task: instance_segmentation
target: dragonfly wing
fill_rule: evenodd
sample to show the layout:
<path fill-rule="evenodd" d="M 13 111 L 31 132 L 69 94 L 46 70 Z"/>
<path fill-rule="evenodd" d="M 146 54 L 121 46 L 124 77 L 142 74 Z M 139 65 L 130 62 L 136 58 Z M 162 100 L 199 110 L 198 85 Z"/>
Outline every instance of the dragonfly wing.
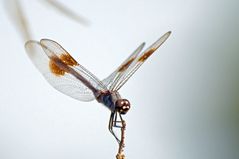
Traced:
<path fill-rule="evenodd" d="M 165 42 L 170 35 L 171 33 L 171 31 L 170 31 L 166 33 L 161 37 L 154 43 L 148 48 L 139 55 L 133 62 L 129 67 L 122 77 L 121 78 L 118 83 L 117 86 L 114 87 L 114 90 L 119 90 L 128 80 L 139 68 L 157 49 Z"/>
<path fill-rule="evenodd" d="M 113 90 L 118 83 L 119 81 L 120 83 L 119 79 L 123 76 L 126 71 L 137 57 L 139 53 L 140 53 L 145 45 L 145 43 L 142 43 L 126 60 L 112 73 L 106 78 L 101 82 L 105 83 L 103 84 L 107 86 L 109 90 Z"/>
<path fill-rule="evenodd" d="M 94 75 L 84 67 L 77 62 L 61 45 L 54 41 L 49 39 L 42 39 L 40 42 L 41 45 L 46 54 L 51 57 L 55 55 L 60 58 L 67 63 L 69 63 L 72 69 L 76 72 L 81 75 L 88 81 L 90 81 L 90 84 L 100 90 L 107 90 L 107 87 Z"/>
<path fill-rule="evenodd" d="M 71 97 L 81 101 L 90 101 L 95 99 L 94 92 L 83 82 L 77 78 L 79 74 L 80 76 L 92 86 L 96 90 L 102 90 L 106 87 L 103 87 L 96 77 L 89 75 L 89 71 L 85 72 L 85 68 L 77 63 L 66 50 L 65 50 L 58 44 L 51 40 L 45 39 L 40 42 L 34 41 L 28 41 L 25 45 L 26 50 L 29 56 L 33 63 L 42 74 L 45 78 L 54 88 L 63 93 Z M 74 74 L 71 73 L 74 72 Z"/>
<path fill-rule="evenodd" d="M 24 42 L 30 39 L 31 39 L 31 35 L 29 27 L 26 16 L 25 17 L 24 11 L 22 7 L 20 2 L 17 0 L 7 0 L 9 1 L 4 1 L 5 5 L 5 7 L 6 11 L 9 16 L 10 20 L 12 21 L 18 32 L 20 32 L 22 38 Z"/>
<path fill-rule="evenodd" d="M 87 19 L 74 12 L 70 9 L 65 6 L 65 5 L 60 3 L 59 1 L 53 0 L 45 0 L 42 2 L 46 2 L 47 3 L 58 11 L 63 14 L 69 18 L 71 18 L 71 19 L 84 25 L 89 25 L 90 23 Z"/>

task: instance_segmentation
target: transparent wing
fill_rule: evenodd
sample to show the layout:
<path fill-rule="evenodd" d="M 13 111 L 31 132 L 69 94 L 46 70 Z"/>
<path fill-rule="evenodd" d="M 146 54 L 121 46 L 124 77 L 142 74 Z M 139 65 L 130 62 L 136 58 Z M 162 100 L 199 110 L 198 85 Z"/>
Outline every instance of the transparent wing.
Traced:
<path fill-rule="evenodd" d="M 170 35 L 171 33 L 171 31 L 170 31 L 166 33 L 161 37 L 154 43 L 148 48 L 137 57 L 129 67 L 122 77 L 120 78 L 118 83 L 114 88 L 114 90 L 119 90 L 128 80 L 139 68 L 157 49 L 165 42 Z"/>
<path fill-rule="evenodd" d="M 106 78 L 101 82 L 105 83 L 103 84 L 107 86 L 109 90 L 113 90 L 116 85 L 117 85 L 119 81 L 120 82 L 119 80 L 124 74 L 129 67 L 137 57 L 138 55 L 142 50 L 145 45 L 145 43 L 142 43 L 126 60 L 112 73 Z"/>
<path fill-rule="evenodd" d="M 74 66 L 71 68 L 86 79 L 90 81 L 92 85 L 101 90 L 107 90 L 107 88 L 98 78 L 85 68 L 76 61 L 61 45 L 54 41 L 49 39 L 42 39 L 40 42 L 41 45 L 45 52 L 48 56 L 49 58 L 56 55 L 59 58 L 69 66 Z"/>
<path fill-rule="evenodd" d="M 17 0 L 6 0 L 5 2 L 4 0 L 5 6 L 6 11 L 17 30 L 19 32 L 20 32 L 22 38 L 24 42 L 30 39 L 31 39 L 31 35 L 28 23 L 27 24 L 27 19 L 25 15 L 21 5 L 19 1 Z"/>
<path fill-rule="evenodd" d="M 61 13 L 68 17 L 69 18 L 70 18 L 84 25 L 89 25 L 90 23 L 87 19 L 74 12 L 70 9 L 65 6 L 59 2 L 55 0 L 46 0 L 42 1 L 45 2 L 49 4 L 51 6 L 57 10 Z"/>
<path fill-rule="evenodd" d="M 62 48 L 59 44 L 51 40 L 44 39 L 39 42 L 35 41 L 28 41 L 25 45 L 26 50 L 29 56 L 33 63 L 43 75 L 48 82 L 56 89 L 61 92 L 71 97 L 81 101 L 90 101 L 96 99 L 93 92 L 99 90 L 105 90 L 106 88 L 97 78 L 83 67 L 76 62 L 67 51 Z"/>
<path fill-rule="evenodd" d="M 28 40 L 32 39 L 32 34 L 29 26 L 27 17 L 24 13 L 24 9 L 21 4 L 21 1 L 17 0 L 5 0 L 4 3 L 6 12 L 16 28 L 19 33 L 20 33 L 21 37 L 25 43 Z M 45 2 L 56 9 L 63 14 L 72 19 L 84 25 L 89 25 L 89 21 L 83 17 L 75 13 L 69 9 L 67 8 L 62 4 L 55 0 L 45 0 L 41 2 Z"/>

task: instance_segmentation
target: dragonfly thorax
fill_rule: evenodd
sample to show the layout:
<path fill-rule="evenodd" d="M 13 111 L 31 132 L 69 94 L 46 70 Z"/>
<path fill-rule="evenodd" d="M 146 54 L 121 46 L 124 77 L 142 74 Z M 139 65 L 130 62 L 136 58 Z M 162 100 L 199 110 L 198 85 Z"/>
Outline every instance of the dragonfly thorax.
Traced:
<path fill-rule="evenodd" d="M 130 102 L 126 99 L 122 99 L 120 95 L 117 91 L 111 91 L 113 92 L 107 91 L 105 92 L 96 92 L 99 94 L 95 94 L 97 101 L 101 103 L 111 110 L 113 112 L 118 111 L 116 112 L 120 112 L 119 113 L 124 115 L 125 114 L 129 111 L 130 107 Z"/>

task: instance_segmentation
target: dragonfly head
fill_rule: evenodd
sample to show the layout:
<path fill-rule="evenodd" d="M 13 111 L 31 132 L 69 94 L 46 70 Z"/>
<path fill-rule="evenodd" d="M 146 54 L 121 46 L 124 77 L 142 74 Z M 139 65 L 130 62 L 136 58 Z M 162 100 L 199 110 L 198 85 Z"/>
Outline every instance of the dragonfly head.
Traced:
<path fill-rule="evenodd" d="M 127 113 L 130 108 L 130 102 L 126 99 L 118 99 L 115 104 L 116 108 L 116 109 L 119 113 L 124 115 L 125 114 Z"/>

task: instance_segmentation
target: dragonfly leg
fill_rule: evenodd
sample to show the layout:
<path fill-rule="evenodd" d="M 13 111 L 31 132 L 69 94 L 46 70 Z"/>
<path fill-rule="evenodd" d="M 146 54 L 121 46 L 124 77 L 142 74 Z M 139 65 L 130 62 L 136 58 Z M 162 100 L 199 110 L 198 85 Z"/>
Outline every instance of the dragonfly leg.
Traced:
<path fill-rule="evenodd" d="M 125 137 L 125 130 L 126 124 L 122 117 L 120 113 L 119 114 L 119 120 L 117 119 L 118 117 L 118 112 L 112 112 L 110 117 L 109 124 L 109 130 L 113 136 L 114 136 L 118 143 L 119 144 L 118 155 L 122 155 L 124 150 L 125 145 L 124 141 Z M 120 140 L 114 132 L 113 128 L 117 128 L 119 129 L 120 127 L 121 131 L 121 136 Z M 117 125 L 117 123 L 120 123 L 120 125 Z"/>
<path fill-rule="evenodd" d="M 113 127 L 118 128 L 122 128 L 123 126 L 123 120 L 121 114 L 119 114 L 120 120 L 118 120 L 118 114 L 116 111 L 113 122 Z M 118 123 L 119 123 L 119 124 L 118 125 Z"/>
<path fill-rule="evenodd" d="M 115 117 L 116 115 L 115 114 L 117 113 L 113 112 L 112 111 L 110 118 L 108 128 L 111 134 L 114 136 L 118 143 L 120 143 L 121 142 L 114 132 L 113 129 L 114 126 L 115 128 L 114 123 Z"/>

